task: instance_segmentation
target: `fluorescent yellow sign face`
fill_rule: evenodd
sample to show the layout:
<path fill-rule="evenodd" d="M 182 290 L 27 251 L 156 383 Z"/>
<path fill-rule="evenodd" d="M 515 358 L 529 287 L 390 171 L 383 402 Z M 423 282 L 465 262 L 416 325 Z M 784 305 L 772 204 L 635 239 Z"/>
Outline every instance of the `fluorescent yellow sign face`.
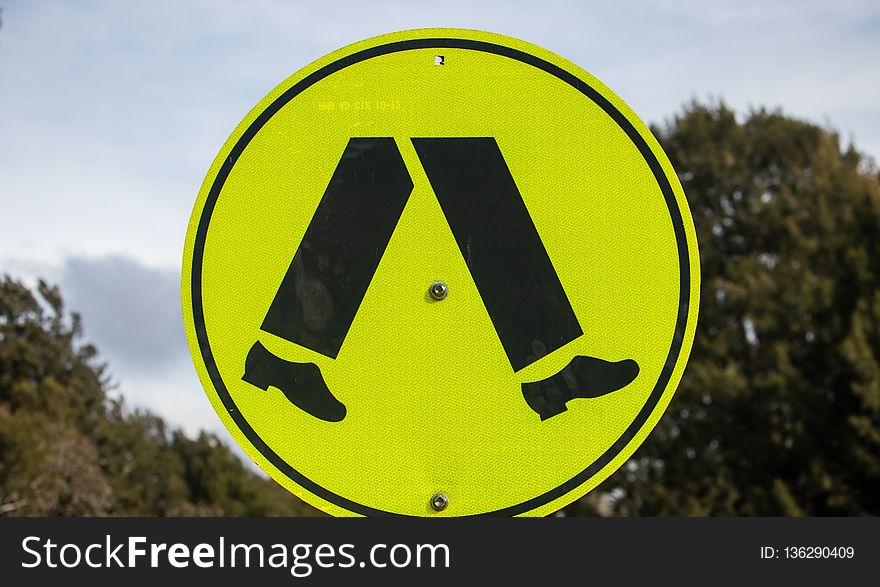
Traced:
<path fill-rule="evenodd" d="M 186 240 L 182 287 L 185 326 L 194 362 L 210 400 L 229 431 L 254 460 L 279 483 L 312 505 L 335 515 L 408 515 L 412 516 L 547 515 L 583 495 L 617 469 L 649 434 L 671 399 L 691 350 L 698 310 L 699 264 L 696 237 L 685 197 L 671 165 L 647 128 L 618 97 L 585 71 L 544 49 L 507 37 L 475 31 L 436 29 L 390 34 L 345 47 L 304 68 L 268 94 L 241 122 L 215 159 L 196 201 Z"/>

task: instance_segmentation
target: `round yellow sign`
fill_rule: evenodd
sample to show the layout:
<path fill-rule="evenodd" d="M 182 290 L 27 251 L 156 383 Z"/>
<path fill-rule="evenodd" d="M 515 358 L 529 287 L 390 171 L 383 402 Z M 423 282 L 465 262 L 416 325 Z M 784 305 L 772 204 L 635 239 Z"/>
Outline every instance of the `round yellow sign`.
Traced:
<path fill-rule="evenodd" d="M 698 310 L 699 260 L 692 219 L 676 175 L 653 135 L 619 98 L 584 70 L 539 47 L 499 35 L 465 30 L 429 29 L 385 35 L 340 49 L 299 71 L 267 95 L 236 128 L 213 163 L 196 202 L 186 238 L 182 284 L 185 326 L 196 369 L 211 401 L 227 428 L 251 457 L 281 485 L 314 506 L 335 515 L 409 515 L 414 516 L 547 515 L 583 495 L 621 466 L 657 423 L 680 379 L 692 345 Z"/>

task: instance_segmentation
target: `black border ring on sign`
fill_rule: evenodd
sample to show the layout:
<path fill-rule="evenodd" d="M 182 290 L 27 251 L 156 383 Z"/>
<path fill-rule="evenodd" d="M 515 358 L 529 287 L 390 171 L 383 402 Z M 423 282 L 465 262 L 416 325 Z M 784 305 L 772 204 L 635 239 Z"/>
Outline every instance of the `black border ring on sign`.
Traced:
<path fill-rule="evenodd" d="M 196 234 L 192 261 L 191 290 L 195 331 L 204 362 L 219 397 L 230 416 L 245 436 L 261 454 L 292 481 L 325 500 L 349 511 L 367 516 L 397 516 L 402 515 L 373 508 L 347 499 L 317 484 L 296 470 L 269 447 L 251 427 L 232 399 L 219 373 L 209 344 L 204 320 L 201 287 L 202 265 L 205 242 L 213 210 L 227 177 L 250 141 L 276 112 L 303 91 L 320 80 L 349 66 L 375 57 L 403 51 L 430 48 L 451 48 L 485 52 L 513 59 L 545 71 L 576 89 L 602 109 L 626 134 L 644 158 L 663 194 L 672 223 L 679 255 L 680 285 L 677 318 L 671 345 L 659 377 L 648 399 L 632 422 L 614 444 L 585 469 L 567 481 L 541 495 L 512 506 L 479 515 L 488 516 L 513 516 L 528 512 L 563 496 L 588 480 L 618 455 L 643 426 L 661 398 L 676 366 L 687 326 L 690 295 L 690 261 L 684 224 L 673 190 L 658 160 L 644 139 L 625 116 L 608 100 L 586 82 L 558 66 L 519 50 L 489 42 L 452 38 L 426 38 L 393 42 L 369 48 L 344 57 L 321 68 L 293 85 L 272 102 L 249 126 L 235 144 L 224 161 L 211 187 L 201 214 Z"/>

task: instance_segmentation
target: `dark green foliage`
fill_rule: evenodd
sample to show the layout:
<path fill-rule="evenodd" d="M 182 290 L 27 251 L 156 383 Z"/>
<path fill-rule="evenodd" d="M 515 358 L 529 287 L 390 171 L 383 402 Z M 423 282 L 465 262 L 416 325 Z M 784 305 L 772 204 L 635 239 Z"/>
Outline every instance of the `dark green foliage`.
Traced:
<path fill-rule="evenodd" d="M 103 368 L 95 363 L 96 349 L 80 343 L 81 328 L 78 317 L 65 315 L 58 290 L 40 283 L 37 296 L 19 282 L 7 277 L 0 281 L 0 515 L 144 515 L 148 516 L 199 515 L 259 516 L 308 514 L 314 512 L 277 485 L 247 469 L 237 457 L 213 435 L 203 434 L 192 440 L 179 431 L 170 431 L 159 417 L 141 411 L 129 413 L 120 402 L 107 398 L 108 382 Z"/>
<path fill-rule="evenodd" d="M 654 130 L 681 178 L 695 221 L 700 246 L 702 277 L 700 319 L 693 352 L 681 385 L 664 418 L 635 456 L 595 492 L 569 508 L 569 512 L 626 515 L 880 515 L 880 193 L 876 169 L 852 148 L 842 151 L 836 134 L 775 112 L 755 111 L 741 122 L 724 106 L 693 105 L 664 128 Z"/>

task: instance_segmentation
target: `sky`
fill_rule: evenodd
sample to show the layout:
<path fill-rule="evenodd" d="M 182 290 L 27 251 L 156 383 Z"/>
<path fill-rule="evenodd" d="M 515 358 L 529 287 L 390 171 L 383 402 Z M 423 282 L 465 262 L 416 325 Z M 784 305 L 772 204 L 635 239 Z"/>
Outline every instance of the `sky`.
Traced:
<path fill-rule="evenodd" d="M 492 31 L 536 43 L 575 62 L 607 84 L 647 123 L 664 123 L 691 100 L 723 100 L 740 113 L 765 105 L 839 131 L 843 141 L 876 158 L 880 153 L 880 2 L 849 0 L 810 1 L 557 1 L 523 2 L 377 0 L 316 2 L 227 2 L 200 0 L 103 1 L 0 1 L 3 22 L 0 33 L 0 270 L 32 285 L 39 276 L 59 285 L 70 309 L 82 313 L 87 338 L 98 346 L 128 404 L 154 411 L 191 434 L 205 428 L 228 438 L 199 384 L 186 345 L 180 309 L 179 278 L 185 232 L 196 194 L 213 158 L 237 123 L 273 87 L 311 61 L 352 42 L 389 32 L 424 27 L 458 27 Z"/>

